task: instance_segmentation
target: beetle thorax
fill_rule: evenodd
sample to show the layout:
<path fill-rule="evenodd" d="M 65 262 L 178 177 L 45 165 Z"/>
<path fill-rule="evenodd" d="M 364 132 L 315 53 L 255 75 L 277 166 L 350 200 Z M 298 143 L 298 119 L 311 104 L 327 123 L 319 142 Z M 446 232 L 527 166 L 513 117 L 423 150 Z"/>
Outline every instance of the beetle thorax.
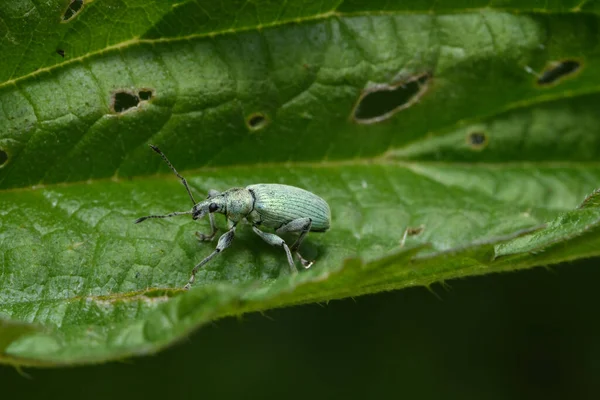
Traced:
<path fill-rule="evenodd" d="M 223 196 L 227 204 L 227 218 L 235 223 L 245 218 L 252 210 L 254 205 L 254 198 L 249 190 L 242 188 L 232 188 L 222 193 Z"/>

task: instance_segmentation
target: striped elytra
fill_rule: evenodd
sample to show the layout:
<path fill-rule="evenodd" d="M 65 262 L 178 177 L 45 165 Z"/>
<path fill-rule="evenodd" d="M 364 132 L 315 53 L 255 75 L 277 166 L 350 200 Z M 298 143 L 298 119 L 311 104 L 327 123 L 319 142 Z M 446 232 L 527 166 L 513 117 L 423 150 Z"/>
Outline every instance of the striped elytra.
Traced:
<path fill-rule="evenodd" d="M 275 229 L 291 221 L 301 218 L 310 218 L 312 221 L 311 231 L 316 232 L 328 230 L 330 226 L 331 214 L 329 206 L 325 200 L 311 192 L 297 187 L 279 184 L 256 184 L 245 187 L 255 196 L 254 210 L 259 215 L 260 219 L 261 225 Z"/>

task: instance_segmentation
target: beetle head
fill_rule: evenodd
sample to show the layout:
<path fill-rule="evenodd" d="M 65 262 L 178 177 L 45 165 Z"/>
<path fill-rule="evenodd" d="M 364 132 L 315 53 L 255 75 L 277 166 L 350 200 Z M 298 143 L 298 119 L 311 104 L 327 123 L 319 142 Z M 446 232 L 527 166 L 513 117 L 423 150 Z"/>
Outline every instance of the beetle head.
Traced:
<path fill-rule="evenodd" d="M 209 213 L 214 213 L 216 212 L 226 214 L 226 201 L 222 195 L 217 195 L 201 202 L 193 206 L 192 211 L 192 218 L 195 220 L 202 218 L 205 215 Z"/>

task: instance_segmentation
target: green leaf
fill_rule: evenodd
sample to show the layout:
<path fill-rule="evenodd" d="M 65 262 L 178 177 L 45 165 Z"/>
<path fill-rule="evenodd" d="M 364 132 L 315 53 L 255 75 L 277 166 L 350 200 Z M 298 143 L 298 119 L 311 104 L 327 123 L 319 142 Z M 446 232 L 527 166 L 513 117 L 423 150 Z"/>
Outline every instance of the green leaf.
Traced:
<path fill-rule="evenodd" d="M 241 313 L 441 282 L 446 279 L 546 265 L 600 254 L 600 209 L 597 204 L 600 170 L 599 97 L 598 2 L 554 1 L 540 9 L 537 1 L 470 1 L 436 2 L 338 1 L 238 2 L 232 0 L 212 3 L 123 0 L 116 2 L 54 0 L 40 4 L 25 1 L 0 4 L 0 318 L 0 361 L 23 365 L 53 365 L 94 362 L 154 352 L 209 321 Z M 237 230 L 235 243 L 200 271 L 192 291 L 182 291 L 193 266 L 209 254 L 216 243 L 198 243 L 194 231 L 208 231 L 207 223 L 183 217 L 132 224 L 141 215 L 189 210 L 187 193 L 147 143 L 157 144 L 189 181 L 199 199 L 209 191 L 264 182 L 283 183 L 303 187 L 328 200 L 332 210 L 332 230 L 310 234 L 300 250 L 306 258 L 317 260 L 312 268 L 290 276 L 282 249 L 268 247 L 246 225 Z M 217 217 L 221 233 L 226 223 Z"/>

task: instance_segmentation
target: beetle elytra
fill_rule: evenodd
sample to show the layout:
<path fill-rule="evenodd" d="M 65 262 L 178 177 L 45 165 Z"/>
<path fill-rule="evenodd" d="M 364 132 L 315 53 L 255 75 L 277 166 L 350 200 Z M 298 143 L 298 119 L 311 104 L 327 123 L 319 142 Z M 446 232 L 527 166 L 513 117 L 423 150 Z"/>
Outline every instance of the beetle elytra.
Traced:
<path fill-rule="evenodd" d="M 184 185 L 193 204 L 192 210 L 161 215 L 151 215 L 138 218 L 135 224 L 151 218 L 167 218 L 179 215 L 191 214 L 193 219 L 197 220 L 208 214 L 210 223 L 211 232 L 207 235 L 195 232 L 200 241 L 212 240 L 217 232 L 214 220 L 214 213 L 224 214 L 228 221 L 228 231 L 221 235 L 214 251 L 194 267 L 189 280 L 183 289 L 189 289 L 195 280 L 195 276 L 199 269 L 221 252 L 230 246 L 234 238 L 236 227 L 240 221 L 245 220 L 252 225 L 252 230 L 267 243 L 284 249 L 292 274 L 297 272 L 292 255 L 294 253 L 306 269 L 314 263 L 304 259 L 297 250 L 309 231 L 324 232 L 330 228 L 331 214 L 329 204 L 320 197 L 306 190 L 293 186 L 278 184 L 254 184 L 244 188 L 235 187 L 222 192 L 210 189 L 207 200 L 196 202 L 188 184 L 158 147 L 151 145 L 152 150 L 159 154 Z M 300 234 L 290 247 L 279 235 L 288 232 Z M 258 228 L 263 227 L 273 229 L 275 233 L 266 232 Z"/>

